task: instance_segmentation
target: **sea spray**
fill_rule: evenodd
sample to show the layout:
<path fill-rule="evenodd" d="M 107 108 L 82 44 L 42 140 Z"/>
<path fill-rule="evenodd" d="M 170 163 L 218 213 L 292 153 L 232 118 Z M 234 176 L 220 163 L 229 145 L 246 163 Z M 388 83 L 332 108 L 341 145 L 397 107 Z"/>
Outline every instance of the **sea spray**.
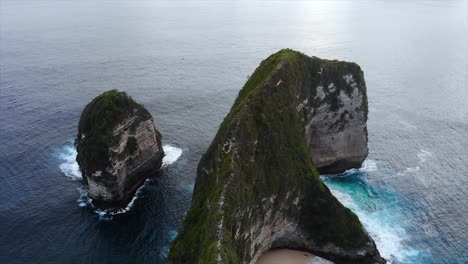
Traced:
<path fill-rule="evenodd" d="M 80 180 L 82 179 L 82 175 L 77 162 L 76 161 L 77 153 L 76 148 L 72 145 L 66 145 L 59 154 L 58 156 L 61 161 L 63 161 L 64 162 L 59 165 L 60 170 L 64 173 L 64 175 L 74 180 Z"/>
<path fill-rule="evenodd" d="M 172 164 L 178 160 L 182 154 L 182 149 L 169 145 L 164 145 L 163 148 L 165 155 L 163 158 L 163 166 L 167 166 Z"/>
<path fill-rule="evenodd" d="M 412 262 L 420 255 L 419 251 L 408 246 L 407 243 L 410 238 L 406 231 L 400 215 L 398 207 L 401 202 L 396 195 L 389 190 L 382 188 L 378 189 L 374 186 L 372 181 L 368 181 L 368 172 L 378 172 L 379 170 L 377 161 L 367 160 L 359 170 L 350 170 L 340 175 L 322 177 L 323 182 L 330 188 L 333 195 L 344 205 L 352 210 L 359 218 L 364 226 L 376 243 L 381 255 L 391 263 L 405 263 Z"/>
<path fill-rule="evenodd" d="M 112 220 L 112 216 L 129 212 L 132 208 L 135 202 L 142 193 L 146 183 L 150 180 L 148 178 L 144 184 L 137 189 L 133 197 L 125 208 L 113 209 L 104 209 L 102 210 L 97 208 L 92 204 L 92 200 L 83 186 L 77 187 L 80 196 L 77 200 L 79 207 L 89 207 L 98 215 L 100 220 L 108 221 Z M 76 161 L 77 153 L 76 148 L 72 145 L 65 145 L 57 156 L 63 162 L 58 166 L 65 176 L 70 178 L 73 180 L 82 180 L 82 175 L 78 164 Z M 177 161 L 182 156 L 182 149 L 171 145 L 164 145 L 163 148 L 166 156 L 163 159 L 163 167 L 167 167 Z"/>

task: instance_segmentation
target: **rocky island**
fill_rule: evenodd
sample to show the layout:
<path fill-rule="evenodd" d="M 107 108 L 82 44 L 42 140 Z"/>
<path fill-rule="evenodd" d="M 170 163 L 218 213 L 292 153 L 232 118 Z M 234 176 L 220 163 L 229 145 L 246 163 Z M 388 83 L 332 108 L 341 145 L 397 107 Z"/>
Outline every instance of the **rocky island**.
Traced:
<path fill-rule="evenodd" d="M 221 125 L 213 141 L 199 163 L 191 208 L 186 215 L 183 225 L 170 250 L 169 263 L 255 263 L 262 253 L 270 249 L 281 248 L 302 250 L 338 263 L 384 263 L 373 241 L 361 224 L 357 216 L 337 200 L 319 178 L 319 172 L 333 173 L 360 166 L 367 155 L 367 103 L 366 88 L 362 70 L 354 63 L 324 60 L 287 49 L 272 55 L 262 62 L 241 90 L 233 106 Z"/>
<path fill-rule="evenodd" d="M 84 109 L 80 118 L 77 137 L 75 143 L 78 152 L 77 159 L 83 178 L 83 182 L 87 189 L 89 197 L 93 198 L 93 203 L 99 207 L 114 207 L 125 206 L 136 190 L 152 172 L 156 171 L 161 167 L 164 154 L 161 143 L 161 134 L 156 130 L 153 118 L 149 112 L 141 105 L 137 103 L 124 92 L 120 92 L 116 90 L 111 90 L 100 95 L 90 102 Z"/>

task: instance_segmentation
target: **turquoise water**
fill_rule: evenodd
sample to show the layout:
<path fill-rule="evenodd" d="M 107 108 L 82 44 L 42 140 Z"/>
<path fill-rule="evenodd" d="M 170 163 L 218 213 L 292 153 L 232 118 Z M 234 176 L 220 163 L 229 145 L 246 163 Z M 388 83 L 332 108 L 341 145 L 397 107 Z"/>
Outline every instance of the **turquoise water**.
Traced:
<path fill-rule="evenodd" d="M 323 179 L 339 199 L 357 213 L 385 257 L 398 263 L 468 263 L 468 87 L 468 3 L 464 0 L 366 1 L 294 1 L 106 0 L 0 0 L 0 263 L 167 263 L 168 247 L 190 206 L 197 165 L 247 78 L 264 58 L 286 46 L 322 58 L 354 61 L 361 66 L 365 74 L 369 100 L 369 157 L 363 169 L 349 172 L 339 177 Z M 95 212 L 82 188 L 72 143 L 82 108 L 97 95 L 108 89 L 123 89 L 149 110 L 163 136 L 163 145 L 172 147 L 173 162 L 147 181 L 127 211 L 117 214 Z"/>
<path fill-rule="evenodd" d="M 410 228 L 410 223 L 406 222 L 404 216 L 401 211 L 410 209 L 405 205 L 410 202 L 400 195 L 397 190 L 385 184 L 385 177 L 388 177 L 388 172 L 382 171 L 379 167 L 385 165 L 377 161 L 371 160 L 366 160 L 362 169 L 351 170 L 339 175 L 329 176 L 322 176 L 322 180 L 327 185 L 338 200 L 353 211 L 360 219 L 366 229 L 375 241 L 380 252 L 383 257 L 391 262 L 404 263 L 426 263 L 431 261 L 430 253 L 416 246 L 411 243 L 411 236 L 406 230 Z"/>

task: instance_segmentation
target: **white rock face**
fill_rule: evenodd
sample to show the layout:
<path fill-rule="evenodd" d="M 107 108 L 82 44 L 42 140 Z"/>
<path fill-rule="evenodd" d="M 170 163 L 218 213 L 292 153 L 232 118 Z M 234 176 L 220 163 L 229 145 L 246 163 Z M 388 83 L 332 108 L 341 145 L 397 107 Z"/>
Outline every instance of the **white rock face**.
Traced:
<path fill-rule="evenodd" d="M 352 168 L 359 168 L 368 154 L 367 139 L 367 99 L 365 83 L 361 71 L 358 66 L 343 64 L 340 69 L 331 68 L 329 64 L 325 64 L 320 67 L 320 74 L 310 74 L 308 78 L 294 85 L 299 102 L 295 109 L 303 116 L 302 120 L 304 125 L 307 142 L 314 164 L 321 174 L 332 174 L 339 173 Z"/>
<path fill-rule="evenodd" d="M 338 173 L 350 168 L 358 168 L 366 157 L 368 153 L 367 142 L 367 130 L 366 126 L 367 116 L 363 90 L 366 87 L 360 87 L 354 82 L 353 75 L 350 73 L 342 77 L 349 87 L 339 88 L 332 83 L 328 85 L 328 89 L 324 89 L 321 85 L 316 87 L 316 93 L 320 100 L 317 106 L 311 107 L 308 113 L 305 127 L 306 135 L 314 163 L 321 173 Z M 333 95 L 335 100 L 326 100 Z"/>
<path fill-rule="evenodd" d="M 77 159 L 83 178 L 83 182 L 88 192 L 89 197 L 93 199 L 93 203 L 102 209 L 119 208 L 126 205 L 132 198 L 134 193 L 144 182 L 147 178 L 155 174 L 162 164 L 164 153 L 161 142 L 161 134 L 156 130 L 153 118 L 144 106 L 136 102 L 124 92 L 110 90 L 99 95 L 86 105 L 82 112 L 78 127 L 78 134 L 75 142 L 77 150 Z"/>
<path fill-rule="evenodd" d="M 384 263 L 372 239 L 363 228 L 355 214 L 341 204 L 330 192 L 320 179 L 313 165 L 323 173 L 340 172 L 360 165 L 367 155 L 367 139 L 366 135 L 367 103 L 366 90 L 363 72 L 357 64 L 309 57 L 291 50 L 282 50 L 263 61 L 241 91 L 230 112 L 221 125 L 215 138 L 199 163 L 191 208 L 169 254 L 169 263 L 232 263 L 255 264 L 265 251 L 272 249 L 300 249 L 339 263 Z"/>
<path fill-rule="evenodd" d="M 161 167 L 162 159 L 164 155 L 159 134 L 156 130 L 152 118 L 143 121 L 137 116 L 132 116 L 119 123 L 113 130 L 113 138 L 118 140 L 109 150 L 110 163 L 105 170 L 105 173 L 98 171 L 87 177 L 88 189 L 88 193 L 91 198 L 109 202 L 128 200 L 134 192 L 146 178 L 147 174 L 157 170 Z"/>

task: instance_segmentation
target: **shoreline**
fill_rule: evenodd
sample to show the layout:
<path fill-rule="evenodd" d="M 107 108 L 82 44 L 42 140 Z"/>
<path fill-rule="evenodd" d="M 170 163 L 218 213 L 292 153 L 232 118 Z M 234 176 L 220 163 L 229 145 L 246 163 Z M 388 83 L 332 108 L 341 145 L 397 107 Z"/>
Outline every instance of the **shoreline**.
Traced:
<path fill-rule="evenodd" d="M 256 262 L 256 264 L 329 264 L 333 262 L 327 260 L 320 257 L 316 256 L 311 253 L 303 251 L 287 249 L 273 249 L 265 252 L 260 256 Z"/>

